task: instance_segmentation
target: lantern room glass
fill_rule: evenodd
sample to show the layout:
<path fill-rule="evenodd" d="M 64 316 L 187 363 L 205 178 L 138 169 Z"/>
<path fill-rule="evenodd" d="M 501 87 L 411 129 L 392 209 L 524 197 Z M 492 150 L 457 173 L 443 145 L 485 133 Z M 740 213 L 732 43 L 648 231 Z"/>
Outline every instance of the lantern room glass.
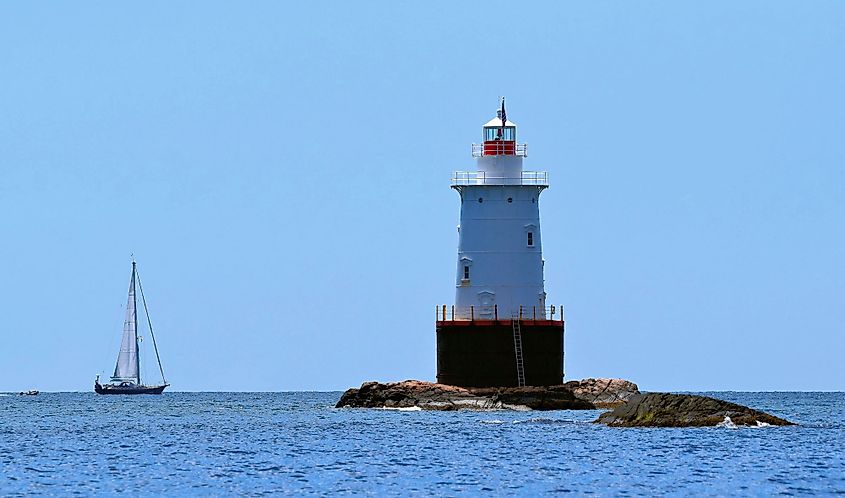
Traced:
<path fill-rule="evenodd" d="M 484 127 L 484 140 L 487 141 L 501 140 L 508 141 L 516 141 L 515 135 L 516 137 L 515 127 L 511 126 L 506 126 L 502 135 L 502 127 Z"/>

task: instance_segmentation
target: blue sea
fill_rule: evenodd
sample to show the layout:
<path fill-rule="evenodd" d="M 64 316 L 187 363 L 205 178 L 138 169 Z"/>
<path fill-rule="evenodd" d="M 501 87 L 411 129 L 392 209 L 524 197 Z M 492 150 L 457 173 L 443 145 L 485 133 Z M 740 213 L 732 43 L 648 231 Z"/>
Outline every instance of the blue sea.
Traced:
<path fill-rule="evenodd" d="M 339 393 L 167 393 L 161 396 L 98 396 L 92 393 L 43 393 L 37 396 L 0 395 L 0 495 L 235 495 L 336 494 L 405 495 L 527 495 L 564 493 L 633 496 L 676 495 L 845 495 L 845 393 L 753 393 L 723 392 L 706 394 L 757 408 L 801 424 L 795 427 L 660 429 L 620 429 L 591 424 L 601 411 L 512 412 L 446 412 L 334 409 Z"/>

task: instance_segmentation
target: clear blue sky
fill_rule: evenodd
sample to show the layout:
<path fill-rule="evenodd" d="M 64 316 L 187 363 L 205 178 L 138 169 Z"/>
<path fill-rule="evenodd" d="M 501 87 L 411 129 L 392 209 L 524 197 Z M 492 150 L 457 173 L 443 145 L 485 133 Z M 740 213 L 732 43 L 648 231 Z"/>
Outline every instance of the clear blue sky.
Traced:
<path fill-rule="evenodd" d="M 531 147 L 526 169 L 549 171 L 552 185 L 540 202 L 548 300 L 566 305 L 568 378 L 615 376 L 632 379 L 648 390 L 845 390 L 845 262 L 845 2 L 744 1 L 740 2 L 409 2 L 286 2 L 2 3 L 0 14 L 0 390 L 90 390 L 95 373 L 110 374 L 115 362 L 133 251 L 138 260 L 168 378 L 177 390 L 335 390 L 369 381 L 435 378 L 434 306 L 453 301 L 459 196 L 448 187 L 451 171 L 474 168 L 469 146 L 496 109 L 498 95 L 508 96 L 508 114 Z"/>

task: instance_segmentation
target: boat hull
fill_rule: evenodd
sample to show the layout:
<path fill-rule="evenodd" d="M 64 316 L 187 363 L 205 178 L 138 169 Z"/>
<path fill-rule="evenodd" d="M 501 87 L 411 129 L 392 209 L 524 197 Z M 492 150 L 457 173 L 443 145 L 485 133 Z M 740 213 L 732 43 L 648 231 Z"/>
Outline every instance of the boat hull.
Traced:
<path fill-rule="evenodd" d="M 108 395 L 124 395 L 147 394 L 161 394 L 167 386 L 168 384 L 156 386 L 145 386 L 133 385 L 129 386 L 111 385 L 105 385 L 95 384 L 94 389 L 97 394 Z"/>

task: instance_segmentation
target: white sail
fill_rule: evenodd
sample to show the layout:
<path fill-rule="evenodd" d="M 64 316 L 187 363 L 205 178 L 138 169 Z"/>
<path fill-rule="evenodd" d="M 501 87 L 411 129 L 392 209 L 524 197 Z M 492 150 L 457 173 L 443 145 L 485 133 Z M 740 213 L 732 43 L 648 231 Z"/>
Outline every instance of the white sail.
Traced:
<path fill-rule="evenodd" d="M 130 283 L 122 340 L 116 366 L 111 380 L 119 382 L 130 381 L 140 384 L 139 370 L 138 347 L 136 329 L 137 325 L 135 287 L 135 271 L 133 262 L 133 270 Z"/>

